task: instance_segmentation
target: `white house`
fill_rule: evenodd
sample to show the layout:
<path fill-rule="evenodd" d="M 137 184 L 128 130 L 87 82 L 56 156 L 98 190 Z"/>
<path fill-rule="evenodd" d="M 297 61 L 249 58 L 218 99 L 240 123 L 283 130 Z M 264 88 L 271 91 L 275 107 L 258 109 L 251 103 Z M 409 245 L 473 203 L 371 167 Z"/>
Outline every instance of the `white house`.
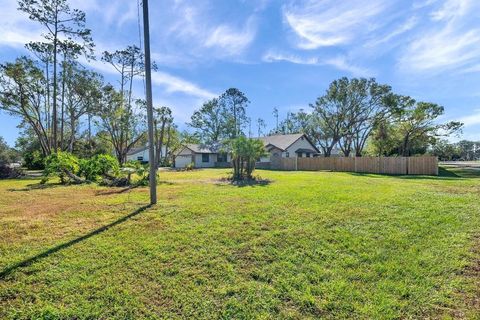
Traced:
<path fill-rule="evenodd" d="M 286 135 L 275 135 L 258 138 L 264 145 L 268 155 L 260 159 L 259 163 L 270 163 L 273 157 L 312 157 L 318 155 L 319 151 L 309 138 L 304 134 L 290 134 Z M 228 167 L 231 160 L 229 154 L 216 152 L 206 147 L 203 147 L 197 144 L 189 144 L 184 146 L 176 156 L 175 163 L 175 168 L 183 168 L 193 163 L 193 166 L 197 168 Z"/>
<path fill-rule="evenodd" d="M 186 144 L 175 157 L 175 168 L 184 168 L 189 165 L 193 163 L 194 167 L 199 168 L 224 167 L 227 166 L 230 161 L 230 156 L 225 153 L 214 152 L 210 149 L 206 147 L 203 147 L 197 144 Z"/>
<path fill-rule="evenodd" d="M 144 146 L 146 147 L 132 148 L 127 154 L 127 161 L 139 161 L 143 163 L 148 163 L 149 161 L 149 150 L 148 146 Z M 162 145 L 162 155 L 164 156 L 166 153 L 166 147 Z"/>

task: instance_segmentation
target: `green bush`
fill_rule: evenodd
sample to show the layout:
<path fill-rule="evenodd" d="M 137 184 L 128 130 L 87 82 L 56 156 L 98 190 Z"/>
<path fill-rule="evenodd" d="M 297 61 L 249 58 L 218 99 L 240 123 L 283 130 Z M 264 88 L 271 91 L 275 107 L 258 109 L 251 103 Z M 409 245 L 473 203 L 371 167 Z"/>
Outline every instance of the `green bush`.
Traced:
<path fill-rule="evenodd" d="M 25 152 L 23 155 L 24 163 L 27 168 L 31 170 L 41 170 L 45 169 L 45 158 L 40 151 L 36 150 L 35 150 L 31 152 Z"/>
<path fill-rule="evenodd" d="M 111 155 L 105 154 L 100 154 L 93 157 L 89 159 L 81 159 L 79 163 L 80 167 L 79 174 L 84 177 L 89 181 L 97 181 L 99 177 L 110 176 L 114 176 L 118 175 L 120 167 L 117 159 Z"/>
<path fill-rule="evenodd" d="M 68 173 L 74 174 L 76 175 L 79 171 L 80 167 L 78 158 L 71 154 L 67 152 L 60 152 L 49 155 L 45 160 L 45 167 L 44 172 L 45 178 L 45 182 L 50 176 L 54 175 L 58 176 L 63 184 L 70 182 L 71 178 Z"/>
<path fill-rule="evenodd" d="M 138 161 L 128 161 L 121 170 L 128 175 L 127 176 L 129 183 L 131 183 L 131 176 L 133 173 L 137 175 L 139 179 L 136 183 L 138 185 L 145 185 L 145 180 L 148 186 L 148 174 L 147 176 L 148 169 L 148 165 L 143 164 Z"/>

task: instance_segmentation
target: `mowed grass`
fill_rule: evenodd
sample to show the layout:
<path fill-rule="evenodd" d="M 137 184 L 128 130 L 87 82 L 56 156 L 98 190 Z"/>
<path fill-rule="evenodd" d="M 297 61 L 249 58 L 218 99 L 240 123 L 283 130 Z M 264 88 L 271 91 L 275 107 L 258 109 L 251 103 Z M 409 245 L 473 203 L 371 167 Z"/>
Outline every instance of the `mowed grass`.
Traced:
<path fill-rule="evenodd" d="M 0 180 L 0 318 L 29 319 L 84 319 L 193 318 L 216 319 L 411 318 L 439 317 L 474 318 L 479 316 L 480 237 L 480 179 L 471 176 L 433 177 L 399 177 L 322 172 L 288 172 L 256 171 L 269 184 L 239 187 L 220 181 L 230 173 L 225 168 L 187 172 L 160 172 L 159 205 L 147 208 L 148 190 L 144 188 L 129 190 L 102 188 L 94 185 L 37 187 L 38 180 Z"/>

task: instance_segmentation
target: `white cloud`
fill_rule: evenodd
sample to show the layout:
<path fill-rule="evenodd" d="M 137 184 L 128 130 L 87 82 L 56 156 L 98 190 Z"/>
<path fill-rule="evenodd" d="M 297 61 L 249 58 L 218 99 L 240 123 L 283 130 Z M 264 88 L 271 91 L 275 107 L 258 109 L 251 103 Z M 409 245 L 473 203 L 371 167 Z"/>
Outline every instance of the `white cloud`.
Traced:
<path fill-rule="evenodd" d="M 409 18 L 402 24 L 400 26 L 381 38 L 375 39 L 365 44 L 366 47 L 374 47 L 389 42 L 393 39 L 411 30 L 418 24 L 419 20 L 416 16 L 413 16 Z"/>
<path fill-rule="evenodd" d="M 267 52 L 263 57 L 263 61 L 266 62 L 277 62 L 284 61 L 296 64 L 311 65 L 319 65 L 319 59 L 315 57 L 313 58 L 303 58 L 297 55 L 289 54 L 284 54 L 272 52 Z"/>
<path fill-rule="evenodd" d="M 186 80 L 172 75 L 164 72 L 155 71 L 157 72 L 152 72 L 152 82 L 153 84 L 163 88 L 167 93 L 181 93 L 186 95 L 203 99 L 210 99 L 218 95 L 208 90 L 202 88 L 197 85 Z M 108 64 L 104 63 L 100 61 L 84 61 L 82 62 L 101 72 L 103 72 L 116 75 L 118 72 L 114 67 Z"/>
<path fill-rule="evenodd" d="M 346 71 L 354 76 L 372 76 L 373 72 L 367 68 L 363 68 L 351 63 L 345 56 L 339 55 L 321 60 L 317 57 L 311 57 L 307 58 L 292 54 L 286 54 L 278 53 L 270 51 L 266 53 L 263 57 L 263 62 L 278 62 L 283 61 L 292 63 L 296 64 L 307 65 L 326 66 L 330 66 L 342 71 Z"/>
<path fill-rule="evenodd" d="M 283 12 L 285 21 L 298 37 L 297 46 L 302 49 L 316 49 L 322 47 L 339 45 L 351 43 L 361 34 L 366 34 L 377 28 L 373 20 L 388 8 L 385 1 L 377 0 L 362 1 L 356 0 L 345 0 L 341 1 L 331 0 L 306 0 L 285 6 L 284 5 Z"/>
<path fill-rule="evenodd" d="M 202 58 L 220 58 L 236 56 L 240 55 L 246 51 L 255 39 L 257 31 L 257 22 L 255 17 L 255 13 L 243 19 L 241 18 L 226 22 L 217 22 L 211 13 L 212 7 L 204 2 L 199 6 L 196 2 L 194 6 L 184 1 L 177 0 L 172 10 L 171 14 L 175 19 L 167 30 L 166 36 L 169 40 L 169 43 L 174 45 L 187 46 L 189 53 Z"/>
<path fill-rule="evenodd" d="M 478 125 L 480 125 L 480 110 L 476 109 L 477 113 L 472 114 L 467 116 L 462 117 L 456 120 L 457 121 L 464 123 L 464 126 L 467 127 Z"/>
<path fill-rule="evenodd" d="M 218 95 L 208 90 L 199 87 L 199 86 L 188 81 L 169 74 L 164 72 L 157 72 L 152 73 L 152 82 L 157 85 L 162 86 L 170 93 L 177 92 L 183 93 L 188 95 L 205 99 L 210 99 Z"/>
<path fill-rule="evenodd" d="M 463 16 L 470 10 L 473 3 L 471 0 L 446 0 L 441 7 L 437 10 L 433 11 L 430 15 L 433 21 L 439 21 L 443 21 L 441 20 L 447 21 L 455 18 L 461 16 Z"/>
<path fill-rule="evenodd" d="M 431 22 L 427 29 L 421 31 L 413 38 L 401 55 L 399 62 L 399 66 L 402 71 L 409 72 L 419 72 L 426 73 L 437 72 L 445 70 L 452 70 L 461 71 L 472 67 L 473 64 L 478 64 L 480 55 L 480 28 L 478 28 L 478 10 L 480 10 L 480 3 L 469 0 L 447 0 L 439 7 L 434 9 L 430 14 Z"/>
<path fill-rule="evenodd" d="M 87 0 L 70 1 L 72 8 L 77 8 L 83 11 L 91 13 L 95 12 L 101 15 L 103 19 L 102 23 L 109 25 L 115 24 L 118 28 L 128 22 L 137 21 L 138 15 L 137 0 L 121 0 L 109 1 Z"/>
<path fill-rule="evenodd" d="M 252 17 L 247 22 L 243 29 L 239 30 L 235 29 L 228 25 L 220 25 L 212 29 L 210 36 L 206 40 L 204 45 L 208 48 L 217 47 L 221 49 L 229 55 L 235 55 L 240 53 L 244 51 L 250 44 L 254 39 L 256 32 L 256 27 L 253 25 L 255 24 Z"/>
<path fill-rule="evenodd" d="M 364 76 L 364 77 L 373 75 L 372 71 L 368 69 L 360 67 L 350 63 L 346 57 L 344 56 L 339 55 L 339 56 L 326 60 L 325 63 L 334 67 L 340 70 L 348 72 L 355 76 Z"/>

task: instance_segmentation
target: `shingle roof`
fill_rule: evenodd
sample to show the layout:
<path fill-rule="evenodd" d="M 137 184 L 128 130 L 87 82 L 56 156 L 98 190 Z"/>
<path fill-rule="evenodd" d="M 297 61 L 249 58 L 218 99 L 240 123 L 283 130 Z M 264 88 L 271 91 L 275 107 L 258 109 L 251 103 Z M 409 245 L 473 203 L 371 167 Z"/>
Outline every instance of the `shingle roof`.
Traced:
<path fill-rule="evenodd" d="M 195 153 L 217 153 L 208 148 L 208 147 L 197 144 L 188 144 L 184 146 L 191 150 Z"/>
<path fill-rule="evenodd" d="M 131 155 L 141 152 L 146 151 L 144 150 L 148 149 L 148 146 L 144 146 L 146 147 L 131 148 L 127 154 L 127 155 Z"/>
<path fill-rule="evenodd" d="M 261 140 L 264 144 L 266 146 L 270 144 L 282 150 L 286 150 L 292 144 L 303 136 L 303 134 L 299 133 L 297 134 L 276 135 L 261 137 L 257 139 Z"/>
<path fill-rule="evenodd" d="M 316 153 L 316 151 L 311 149 L 301 148 L 298 149 L 294 152 L 297 153 Z"/>

